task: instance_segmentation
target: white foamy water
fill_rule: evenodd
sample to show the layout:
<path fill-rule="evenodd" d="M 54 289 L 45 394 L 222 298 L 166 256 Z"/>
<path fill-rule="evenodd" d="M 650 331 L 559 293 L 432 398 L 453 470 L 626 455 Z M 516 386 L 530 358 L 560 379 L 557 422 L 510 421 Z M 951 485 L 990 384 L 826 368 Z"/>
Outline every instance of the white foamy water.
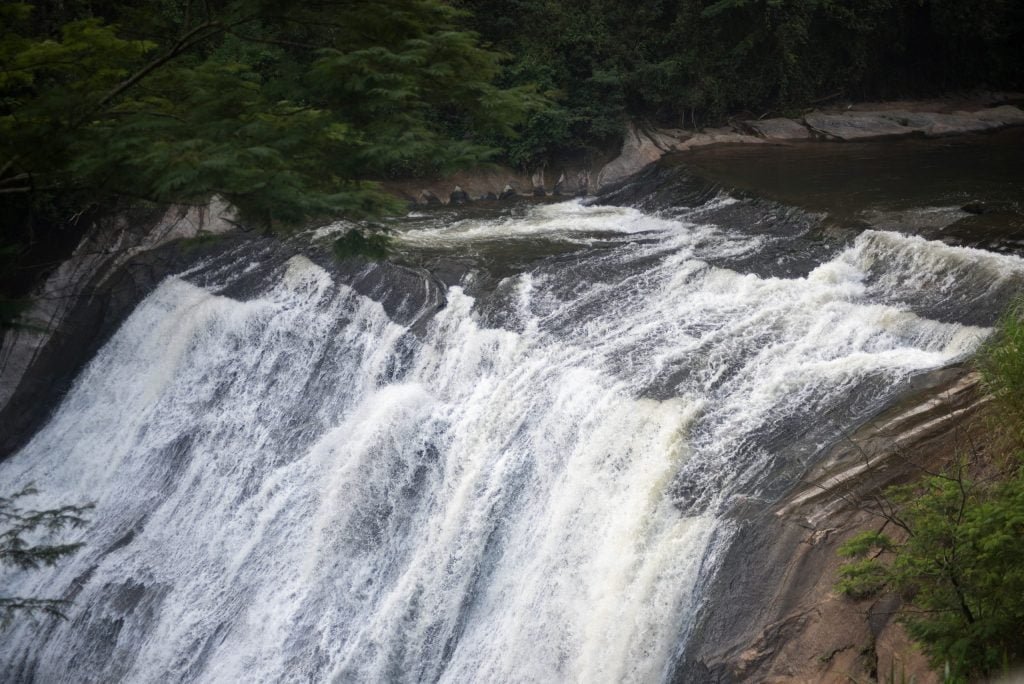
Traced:
<path fill-rule="evenodd" d="M 801 279 L 763 278 L 712 265 L 713 259 L 755 253 L 763 240 L 631 210 L 566 203 L 542 208 L 517 220 L 473 221 L 405 233 L 403 244 L 436 246 L 477 240 L 610 235 L 617 243 L 506 278 L 490 306 L 507 324 L 489 326 L 479 299 L 458 286 L 447 293 L 447 305 L 413 334 L 383 309 L 301 255 L 292 258 L 247 302 L 171 277 L 149 296 L 90 364 L 49 424 L 17 455 L 0 466 L 4 492 L 35 481 L 37 508 L 88 499 L 97 502 L 85 549 L 52 571 L 10 575 L 15 594 L 73 596 L 68 622 L 17 625 L 0 646 L 0 668 L 16 680 L 47 682 L 275 682 L 280 681 L 657 682 L 669 677 L 700 602 L 700 590 L 733 529 L 725 513 L 733 496 L 757 494 L 782 454 L 777 436 L 801 440 L 800 425 L 865 392 L 886 396 L 913 374 L 961 359 L 978 346 L 988 330 L 920 316 L 911 307 L 925 282 L 932 297 L 961 298 L 954 274 L 972 274 L 974 289 L 1022 278 L 1023 262 L 891 234 L 866 233 Z"/>

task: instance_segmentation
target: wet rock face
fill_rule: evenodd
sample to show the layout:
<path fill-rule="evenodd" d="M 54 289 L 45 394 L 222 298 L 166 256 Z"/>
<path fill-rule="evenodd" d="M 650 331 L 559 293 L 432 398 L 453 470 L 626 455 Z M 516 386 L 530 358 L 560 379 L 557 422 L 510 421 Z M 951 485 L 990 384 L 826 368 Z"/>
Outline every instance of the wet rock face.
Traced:
<path fill-rule="evenodd" d="M 456 185 L 451 194 L 450 195 L 449 204 L 456 205 L 462 205 L 470 201 L 469 195 L 463 190 L 461 186 Z"/>
<path fill-rule="evenodd" d="M 601 169 L 597 179 L 598 191 L 610 188 L 642 170 L 659 159 L 666 152 L 652 138 L 631 124 L 626 131 L 620 155 Z"/>
<path fill-rule="evenodd" d="M 234 231 L 238 224 L 235 210 L 222 199 L 215 197 L 207 205 L 173 205 L 162 211 L 122 214 L 98 222 L 87 231 L 73 254 L 52 272 L 32 293 L 33 305 L 24 318 L 32 325 L 28 328 L 9 331 L 0 337 L 0 411 L 9 405 L 23 380 L 23 376 L 40 358 L 43 349 L 53 341 L 57 332 L 68 327 L 65 323 L 83 300 L 96 299 L 95 289 L 109 281 L 120 268 L 142 254 L 181 239 L 197 239 L 201 242 Z M 89 302 L 88 306 L 97 306 L 104 303 Z"/>
<path fill-rule="evenodd" d="M 940 679 L 895 618 L 902 601 L 896 594 L 883 594 L 855 601 L 834 591 L 843 560 L 836 551 L 850 536 L 879 527 L 879 517 L 855 503 L 866 495 L 919 476 L 922 468 L 937 470 L 952 457 L 964 439 L 977 439 L 983 429 L 983 397 L 977 390 L 978 376 L 955 366 L 922 376 L 917 389 L 854 432 L 848 441 L 837 443 L 823 460 L 804 476 L 804 482 L 770 511 L 747 518 L 740 512 L 741 529 L 718 575 L 705 592 L 705 606 L 714 606 L 703 614 L 672 681 L 678 684 L 702 683 L 875 681 L 872 673 L 898 672 L 922 684 L 937 684 Z"/>
<path fill-rule="evenodd" d="M 68 300 L 68 309 L 37 342 L 31 363 L 23 371 L 10 391 L 9 400 L 0 405 L 0 461 L 17 450 L 40 427 L 70 388 L 78 373 L 143 298 L 167 276 L 182 270 L 207 255 L 212 255 L 250 238 L 239 233 L 215 241 L 196 244 L 178 242 L 140 253 L 112 272 L 100 270 L 85 281 Z M 5 375 L 17 369 L 4 367 Z M 18 340 L 5 340 L 5 344 L 14 344 Z"/>

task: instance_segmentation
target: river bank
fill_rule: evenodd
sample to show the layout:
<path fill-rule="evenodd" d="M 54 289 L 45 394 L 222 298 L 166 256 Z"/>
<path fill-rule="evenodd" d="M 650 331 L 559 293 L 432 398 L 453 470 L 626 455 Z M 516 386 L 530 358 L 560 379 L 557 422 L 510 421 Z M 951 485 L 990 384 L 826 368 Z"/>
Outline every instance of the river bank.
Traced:
<path fill-rule="evenodd" d="M 444 177 L 384 181 L 385 188 L 413 206 L 432 206 L 523 197 L 564 197 L 593 195 L 613 190 L 661 159 L 705 150 L 769 144 L 778 148 L 818 143 L 874 142 L 910 138 L 942 138 L 992 132 L 1024 124 L 1024 93 L 990 93 L 968 97 L 954 96 L 938 99 L 853 103 L 810 110 L 796 117 L 736 118 L 725 126 L 699 129 L 662 128 L 632 121 L 626 126 L 620 149 L 577 154 L 565 159 L 554 159 L 538 169 L 524 171 L 497 164 L 463 171 Z"/>

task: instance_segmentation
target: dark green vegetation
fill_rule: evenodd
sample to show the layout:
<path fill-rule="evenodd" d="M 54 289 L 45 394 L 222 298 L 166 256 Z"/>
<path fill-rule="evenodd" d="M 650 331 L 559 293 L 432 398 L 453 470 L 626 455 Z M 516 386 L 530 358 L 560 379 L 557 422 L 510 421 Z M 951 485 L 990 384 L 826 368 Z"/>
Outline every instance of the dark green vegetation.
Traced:
<path fill-rule="evenodd" d="M 140 204 L 201 203 L 218 194 L 237 207 L 242 224 L 263 227 L 294 226 L 317 216 L 376 217 L 399 208 L 376 182 L 387 177 L 439 171 L 490 158 L 496 150 L 484 140 L 511 137 L 514 123 L 543 102 L 529 86 L 504 89 L 491 84 L 501 70 L 500 54 L 480 48 L 459 11 L 437 0 L 328 0 L 312 2 L 246 0 L 72 1 L 56 4 L 6 3 L 0 6 L 0 218 L 2 229 L 0 323 L 10 326 L 40 261 L 64 256 L 91 221 Z"/>
<path fill-rule="evenodd" d="M 881 502 L 881 513 L 887 523 L 881 531 L 859 534 L 841 547 L 840 554 L 854 559 L 842 568 L 839 589 L 858 599 L 888 588 L 901 592 L 905 601 L 902 617 L 911 636 L 920 643 L 936 667 L 949 669 L 951 681 L 962 681 L 974 676 L 998 674 L 1008 666 L 1024 660 L 1024 482 L 1024 322 L 1019 309 L 1006 317 L 995 340 L 980 356 L 979 365 L 993 401 L 993 444 L 969 446 L 949 468 L 915 483 L 889 488 Z M 900 530 L 896 536 L 883 533 L 889 527 Z"/>
<path fill-rule="evenodd" d="M 19 499 L 37 493 L 33 487 L 27 487 L 8 497 L 0 497 L 0 565 L 24 569 L 35 569 L 45 566 L 51 566 L 79 549 L 82 543 L 50 543 L 53 536 L 62 530 L 80 528 L 88 522 L 83 515 L 91 509 L 92 505 L 68 505 L 56 509 L 34 510 L 19 508 Z M 62 607 L 66 604 L 64 600 L 32 597 L 9 597 L 4 590 L 0 595 L 0 626 L 6 625 L 19 614 L 43 614 L 63 618 Z"/>
<path fill-rule="evenodd" d="M 558 107 L 533 114 L 523 136 L 506 144 L 511 160 L 535 163 L 551 153 L 570 152 L 618 138 L 624 117 L 645 118 L 664 125 L 689 127 L 712 123 L 742 112 L 754 117 L 770 112 L 783 113 L 821 101 L 840 98 L 854 100 L 929 95 L 964 88 L 1019 88 L 1024 78 L 1024 3 L 1008 0 L 654 0 L 647 2 L 619 2 L 615 0 L 459 0 L 460 5 L 474 11 L 473 25 L 487 41 L 516 56 L 501 76 L 505 84 L 535 83 L 558 98 Z"/>

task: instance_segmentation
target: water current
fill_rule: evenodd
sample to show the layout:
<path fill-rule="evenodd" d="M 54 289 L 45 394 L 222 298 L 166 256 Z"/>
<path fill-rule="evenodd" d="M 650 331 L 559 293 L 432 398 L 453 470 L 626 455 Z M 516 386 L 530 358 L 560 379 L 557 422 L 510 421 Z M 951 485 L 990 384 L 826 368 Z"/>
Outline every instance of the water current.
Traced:
<path fill-rule="evenodd" d="M 335 229 L 327 228 L 275 247 L 239 247 L 162 282 L 137 308 L 84 370 L 47 425 L 0 469 L 4 492 L 35 482 L 34 507 L 95 501 L 81 551 L 52 570 L 9 574 L 12 593 L 70 598 L 67 621 L 19 623 L 0 642 L 0 669 L 9 681 L 66 682 L 435 682 L 659 682 L 670 678 L 711 577 L 736 527 L 729 513 L 739 502 L 771 502 L 846 428 L 870 417 L 923 373 L 965 359 L 981 344 L 1000 308 L 1024 284 L 1024 260 L 871 229 L 834 241 L 808 234 L 808 218 L 718 193 L 691 209 L 644 209 L 565 202 L 476 217 L 436 215 L 408 219 L 396 240 L 406 266 L 334 264 L 323 245 Z M 450 257 L 455 265 L 443 279 L 424 268 Z"/>

